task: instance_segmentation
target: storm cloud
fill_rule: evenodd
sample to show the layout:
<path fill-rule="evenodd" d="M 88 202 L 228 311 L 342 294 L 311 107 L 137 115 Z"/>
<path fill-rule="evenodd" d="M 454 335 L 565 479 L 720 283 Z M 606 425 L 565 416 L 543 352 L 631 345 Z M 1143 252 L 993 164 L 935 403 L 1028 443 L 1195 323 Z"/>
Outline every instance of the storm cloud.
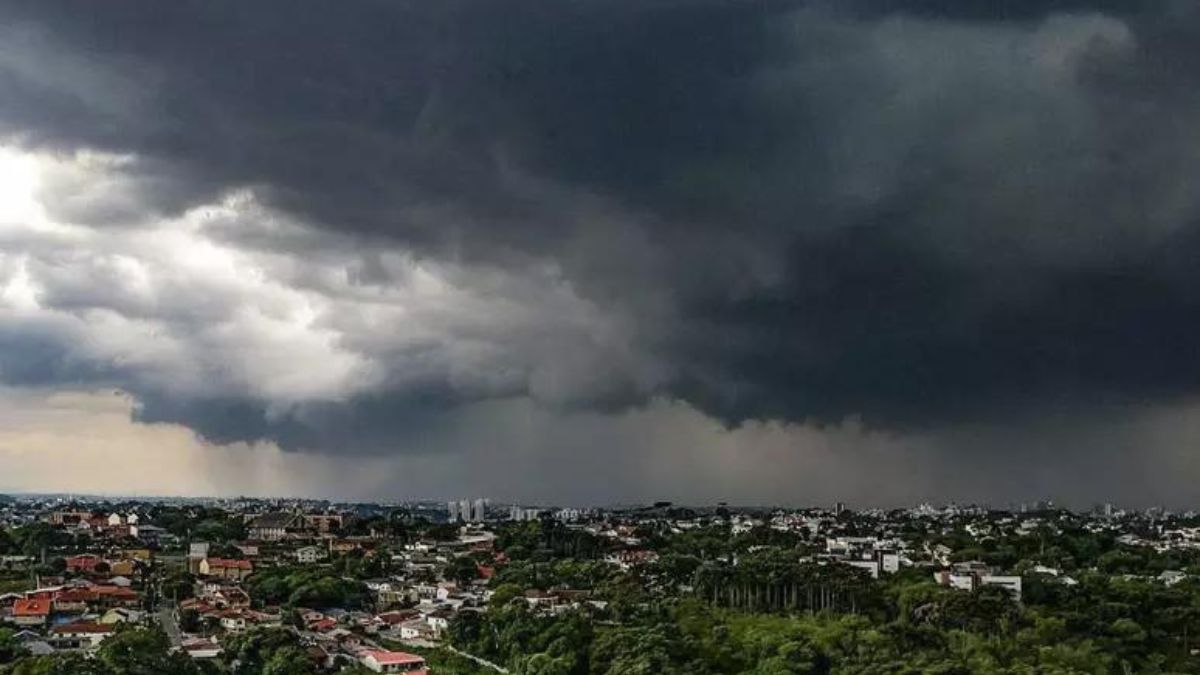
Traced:
<path fill-rule="evenodd" d="M 26 206 L 1 209 L 0 378 L 16 386 L 111 386 L 132 394 L 137 421 L 181 423 L 216 442 L 272 440 L 287 449 L 385 453 L 440 444 L 474 406 L 520 401 L 549 415 L 618 415 L 671 400 L 730 426 L 761 422 L 835 424 L 852 417 L 874 428 L 935 435 L 983 426 L 1038 430 L 1046 414 L 1087 420 L 1191 401 L 1200 377 L 1200 50 L 1200 10 L 1185 2 L 868 0 L 843 2 L 677 0 L 257 2 L 0 0 L 0 130 L 9 164 L 31 163 L 37 184 L 8 190 Z"/>

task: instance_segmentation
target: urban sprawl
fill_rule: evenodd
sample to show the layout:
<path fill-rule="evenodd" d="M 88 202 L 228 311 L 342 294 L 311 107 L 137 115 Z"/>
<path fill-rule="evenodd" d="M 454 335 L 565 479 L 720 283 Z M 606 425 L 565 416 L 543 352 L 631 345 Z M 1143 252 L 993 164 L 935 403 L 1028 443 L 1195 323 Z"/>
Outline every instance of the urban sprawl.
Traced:
<path fill-rule="evenodd" d="M 607 509 L 540 508 L 472 498 L 448 503 L 342 504 L 304 500 L 222 499 L 115 499 L 26 496 L 0 498 L 0 673 L 303 673 L 348 672 L 559 675 L 881 673 L 1200 673 L 1200 515 L 1161 510 L 1125 511 L 1109 505 L 1078 513 L 1043 503 L 1006 510 L 951 506 L 888 510 L 686 507 L 666 503 Z"/>

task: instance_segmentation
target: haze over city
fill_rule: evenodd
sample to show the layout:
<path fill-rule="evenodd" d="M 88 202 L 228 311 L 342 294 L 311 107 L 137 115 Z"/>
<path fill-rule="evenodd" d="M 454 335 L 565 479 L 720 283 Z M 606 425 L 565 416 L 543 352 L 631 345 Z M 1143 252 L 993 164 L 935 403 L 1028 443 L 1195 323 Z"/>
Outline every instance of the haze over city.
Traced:
<path fill-rule="evenodd" d="M 301 1 L 0 0 L 0 492 L 300 496 L 346 499 L 456 499 L 467 494 L 521 502 L 584 505 L 643 502 L 888 506 L 951 501 L 1005 505 L 1049 498 L 1061 504 L 1196 507 L 1200 418 L 1200 5 L 1173 0 L 855 0 Z"/>

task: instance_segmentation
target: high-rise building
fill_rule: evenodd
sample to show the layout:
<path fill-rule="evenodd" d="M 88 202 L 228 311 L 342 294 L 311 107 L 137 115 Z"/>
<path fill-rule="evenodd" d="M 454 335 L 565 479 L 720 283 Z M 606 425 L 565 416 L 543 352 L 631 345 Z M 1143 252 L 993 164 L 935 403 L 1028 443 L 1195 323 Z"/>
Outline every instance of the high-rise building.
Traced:
<path fill-rule="evenodd" d="M 454 501 L 450 501 L 447 505 L 448 509 L 448 519 L 450 523 L 458 522 L 460 516 L 458 503 Z"/>
<path fill-rule="evenodd" d="M 473 522 L 482 522 L 485 520 L 486 508 L 486 500 L 482 499 L 476 499 L 473 505 L 473 509 L 471 514 Z"/>
<path fill-rule="evenodd" d="M 519 506 L 512 506 L 509 515 L 510 519 L 516 521 L 535 521 L 540 519 L 542 510 L 534 508 L 526 508 Z"/>

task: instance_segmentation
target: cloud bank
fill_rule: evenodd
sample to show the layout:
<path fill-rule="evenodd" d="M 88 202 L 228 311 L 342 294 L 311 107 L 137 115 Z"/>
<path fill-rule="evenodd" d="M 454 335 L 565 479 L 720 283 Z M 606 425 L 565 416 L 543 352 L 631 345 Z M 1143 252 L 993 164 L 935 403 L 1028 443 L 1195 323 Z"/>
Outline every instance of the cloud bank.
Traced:
<path fill-rule="evenodd" d="M 583 414 L 619 426 L 628 415 L 659 415 L 643 430 L 688 462 L 689 450 L 664 440 L 674 406 L 735 432 L 765 424 L 825 433 L 855 419 L 897 442 L 895 460 L 948 456 L 950 444 L 979 462 L 1112 424 L 1150 434 L 1139 420 L 1190 404 L 1198 381 L 1200 158 L 1200 13 L 1188 3 L 863 1 L 852 3 L 688 0 L 543 2 L 216 2 L 118 0 L 93 9 L 65 1 L 0 2 L 0 242 L 0 380 L 15 388 L 116 388 L 132 396 L 136 421 L 181 425 L 218 444 L 271 442 L 287 450 L 366 456 L 460 454 L 488 441 L 456 435 L 464 424 L 504 425 L 535 419 L 548 430 Z M 561 440 L 563 458 L 608 457 L 634 482 L 645 468 L 608 444 Z M 506 410 L 506 421 L 473 416 L 480 409 Z"/>

